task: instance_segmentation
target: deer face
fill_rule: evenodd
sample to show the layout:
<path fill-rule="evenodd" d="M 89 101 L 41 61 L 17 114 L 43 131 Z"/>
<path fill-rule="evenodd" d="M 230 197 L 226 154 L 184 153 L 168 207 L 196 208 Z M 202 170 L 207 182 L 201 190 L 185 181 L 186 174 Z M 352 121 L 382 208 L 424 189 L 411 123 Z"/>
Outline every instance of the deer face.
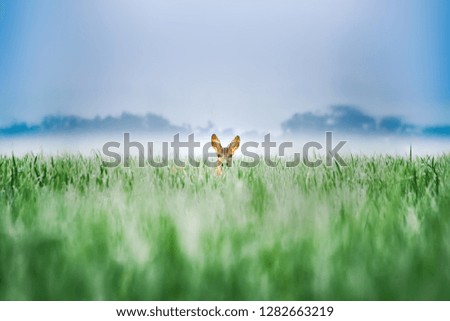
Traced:
<path fill-rule="evenodd" d="M 240 142 L 240 137 L 236 136 L 233 140 L 228 146 L 228 147 L 223 148 L 220 141 L 214 133 L 211 138 L 211 143 L 217 154 L 218 158 L 217 166 L 222 166 L 226 165 L 230 167 L 232 163 L 232 159 L 234 152 L 238 149 Z"/>

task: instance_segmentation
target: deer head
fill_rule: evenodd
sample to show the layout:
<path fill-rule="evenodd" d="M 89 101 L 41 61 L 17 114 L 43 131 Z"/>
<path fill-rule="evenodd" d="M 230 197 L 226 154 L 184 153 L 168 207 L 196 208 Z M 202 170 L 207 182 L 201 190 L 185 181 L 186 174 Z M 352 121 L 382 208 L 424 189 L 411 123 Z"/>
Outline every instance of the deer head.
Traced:
<path fill-rule="evenodd" d="M 229 168 L 231 166 L 232 162 L 232 157 L 235 152 L 238 148 L 240 143 L 240 137 L 236 136 L 233 140 L 228 146 L 228 147 L 223 148 L 220 141 L 216 135 L 217 134 L 213 134 L 211 138 L 212 147 L 214 148 L 216 152 L 218 157 L 217 166 L 222 166 L 226 164 Z"/>

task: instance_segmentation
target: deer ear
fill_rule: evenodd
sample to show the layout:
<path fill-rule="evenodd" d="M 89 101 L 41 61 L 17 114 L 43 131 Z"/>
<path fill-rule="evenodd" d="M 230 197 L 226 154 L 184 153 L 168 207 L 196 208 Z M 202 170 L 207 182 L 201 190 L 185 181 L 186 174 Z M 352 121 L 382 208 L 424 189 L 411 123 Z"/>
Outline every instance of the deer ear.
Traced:
<path fill-rule="evenodd" d="M 231 152 L 233 155 L 234 153 L 238 148 L 240 144 L 240 137 L 238 136 L 237 135 L 229 145 L 228 148 Z"/>
<path fill-rule="evenodd" d="M 222 151 L 223 149 L 220 141 L 216 135 L 217 134 L 213 134 L 211 138 L 211 143 L 213 148 L 215 149 L 216 153 L 222 153 Z"/>

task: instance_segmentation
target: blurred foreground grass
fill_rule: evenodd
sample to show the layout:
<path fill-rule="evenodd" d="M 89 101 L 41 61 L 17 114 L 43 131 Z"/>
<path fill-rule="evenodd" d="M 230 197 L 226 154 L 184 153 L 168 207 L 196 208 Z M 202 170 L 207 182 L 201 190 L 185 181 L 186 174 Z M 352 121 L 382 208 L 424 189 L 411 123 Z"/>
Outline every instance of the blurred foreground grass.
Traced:
<path fill-rule="evenodd" d="M 346 300 L 450 300 L 450 156 L 419 158 L 412 160 L 395 157 L 358 157 L 346 159 L 349 166 L 285 168 L 281 163 L 274 169 L 262 164 L 254 168 L 245 168 L 235 165 L 222 177 L 215 177 L 211 168 L 136 168 L 104 168 L 99 158 L 67 155 L 54 158 L 30 155 L 20 158 L 0 157 L 0 300 Z"/>

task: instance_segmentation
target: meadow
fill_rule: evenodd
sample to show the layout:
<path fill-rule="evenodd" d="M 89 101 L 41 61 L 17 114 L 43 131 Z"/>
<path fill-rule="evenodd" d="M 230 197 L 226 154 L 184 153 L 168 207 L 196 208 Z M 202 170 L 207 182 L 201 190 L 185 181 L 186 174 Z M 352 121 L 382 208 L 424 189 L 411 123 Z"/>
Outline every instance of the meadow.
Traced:
<path fill-rule="evenodd" d="M 273 169 L 262 163 L 253 168 L 242 168 L 237 160 L 221 177 L 214 176 L 214 170 L 205 166 L 180 168 L 173 166 L 163 168 L 139 167 L 133 161 L 130 167 L 105 168 L 100 157 L 69 154 L 54 157 L 31 154 L 19 157 L 0 156 L 0 300 L 450 300 L 450 156 L 420 157 L 356 156 L 346 158 L 347 166 L 286 168 L 281 161 Z"/>

